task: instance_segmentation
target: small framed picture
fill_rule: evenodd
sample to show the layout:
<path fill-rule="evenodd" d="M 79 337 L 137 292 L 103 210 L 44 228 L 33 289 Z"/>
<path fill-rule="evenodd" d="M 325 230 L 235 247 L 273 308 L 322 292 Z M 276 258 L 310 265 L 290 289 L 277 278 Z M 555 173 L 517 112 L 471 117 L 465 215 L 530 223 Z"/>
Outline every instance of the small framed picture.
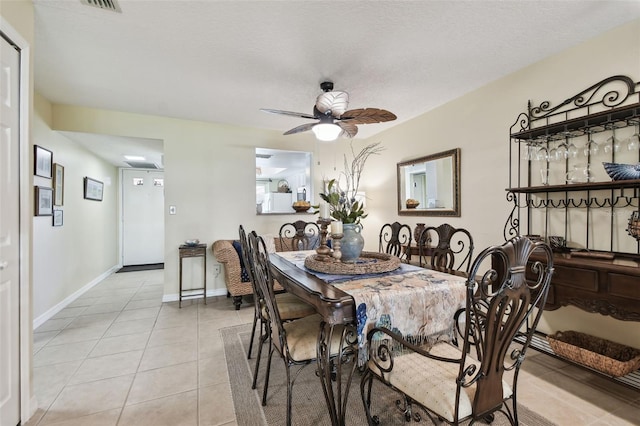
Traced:
<path fill-rule="evenodd" d="M 52 178 L 52 152 L 38 145 L 34 145 L 34 174 L 41 177 L 48 178 Z"/>
<path fill-rule="evenodd" d="M 58 208 L 54 208 L 53 211 L 53 221 L 52 225 L 55 227 L 64 225 L 63 224 L 63 210 Z"/>
<path fill-rule="evenodd" d="M 53 166 L 53 178 L 54 200 L 54 206 L 62 206 L 64 199 L 64 168 L 62 165 L 55 163 Z"/>
<path fill-rule="evenodd" d="M 88 177 L 84 177 L 84 198 L 90 200 L 102 201 L 103 197 L 103 189 L 104 185 L 103 182 Z"/>
<path fill-rule="evenodd" d="M 36 186 L 35 189 L 35 216 L 51 216 L 53 212 L 53 189 L 48 187 Z"/>

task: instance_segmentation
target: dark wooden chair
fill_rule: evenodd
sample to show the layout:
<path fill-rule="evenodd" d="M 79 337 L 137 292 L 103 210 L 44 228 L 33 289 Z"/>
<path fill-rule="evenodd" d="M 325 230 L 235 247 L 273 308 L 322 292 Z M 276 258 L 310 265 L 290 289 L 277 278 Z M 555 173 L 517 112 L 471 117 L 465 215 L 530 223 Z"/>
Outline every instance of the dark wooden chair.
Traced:
<path fill-rule="evenodd" d="M 446 272 L 451 272 L 456 271 L 461 275 L 467 275 L 472 261 L 474 246 L 472 235 L 466 229 L 460 228 L 455 228 L 446 223 L 436 227 L 433 226 L 425 227 L 418 240 L 419 265 Z"/>
<path fill-rule="evenodd" d="M 265 317 L 263 308 L 264 304 L 264 295 L 261 288 L 257 284 L 255 277 L 255 267 L 250 245 L 249 245 L 246 233 L 242 225 L 239 225 L 239 238 L 241 245 L 243 262 L 253 288 L 254 314 L 250 344 L 248 349 L 247 358 L 251 358 L 256 331 L 259 327 L 258 351 L 252 383 L 252 389 L 256 388 L 263 343 L 269 340 L 270 336 L 267 331 L 268 318 Z M 315 314 L 315 309 L 311 306 L 290 293 L 275 293 L 276 305 L 283 321 L 289 321 L 311 315 Z"/>
<path fill-rule="evenodd" d="M 273 287 L 273 280 L 270 267 L 269 256 L 263 238 L 251 232 L 248 237 L 250 252 L 253 258 L 255 279 L 264 296 L 263 314 L 267 321 L 267 335 L 271 336 L 262 399 L 262 404 L 267 405 L 267 394 L 271 362 L 274 351 L 277 351 L 284 362 L 286 370 L 287 388 L 287 402 L 286 425 L 291 426 L 292 398 L 293 385 L 297 374 L 291 374 L 291 367 L 296 366 L 303 367 L 315 362 L 317 354 L 317 342 L 319 330 L 323 321 L 321 316 L 316 314 L 292 321 L 286 322 L 281 314 Z M 343 331 L 338 327 L 331 341 L 332 355 L 336 356 L 339 349 Z"/>
<path fill-rule="evenodd" d="M 383 225 L 380 231 L 379 238 L 379 252 L 393 255 L 400 258 L 402 261 L 407 262 L 408 256 L 408 251 L 412 241 L 412 232 L 410 226 L 406 224 L 401 224 L 398 222 L 393 222 L 395 223 Z"/>
<path fill-rule="evenodd" d="M 286 223 L 282 225 L 279 231 L 279 237 L 281 246 L 283 251 L 292 251 L 313 250 L 319 247 L 320 239 L 320 233 L 319 226 L 314 222 L 307 222 L 300 220 L 290 223 Z"/>
<path fill-rule="evenodd" d="M 526 352 L 542 312 L 546 300 L 553 270 L 553 254 L 547 243 L 532 241 L 525 237 L 516 237 L 502 245 L 490 247 L 481 252 L 472 265 L 467 282 L 467 292 L 462 341 L 459 347 L 444 341 L 435 344 L 428 351 L 408 342 L 399 335 L 385 328 L 374 328 L 368 333 L 369 347 L 369 359 L 361 383 L 361 394 L 369 425 L 376 424 L 376 417 L 371 415 L 372 381 L 376 379 L 404 396 L 404 404 L 399 404 L 407 421 L 421 417 L 413 409 L 419 407 L 435 424 L 442 420 L 455 425 L 470 419 L 472 424 L 481 419 L 492 421 L 495 413 L 502 412 L 513 426 L 518 424 L 517 399 L 517 382 L 519 370 L 526 357 Z M 529 257 L 534 252 L 543 260 L 529 263 Z M 483 272 L 480 267 L 491 259 L 491 268 Z M 471 355 L 471 348 L 475 349 L 475 356 Z M 520 339 L 514 341 L 517 333 Z"/>

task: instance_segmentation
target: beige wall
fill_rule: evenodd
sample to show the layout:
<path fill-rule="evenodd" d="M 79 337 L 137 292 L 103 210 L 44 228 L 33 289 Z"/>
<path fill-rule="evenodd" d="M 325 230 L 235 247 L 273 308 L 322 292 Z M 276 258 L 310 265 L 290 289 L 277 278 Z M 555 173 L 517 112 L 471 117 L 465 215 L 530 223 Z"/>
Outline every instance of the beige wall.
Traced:
<path fill-rule="evenodd" d="M 256 216 L 255 195 L 255 147 L 272 148 L 315 152 L 315 176 L 322 176 L 325 161 L 322 147 L 310 135 L 285 137 L 278 132 L 268 132 L 208 123 L 148 116 L 60 105 L 54 105 L 53 124 L 54 129 L 114 135 L 163 139 L 164 146 L 165 198 L 165 299 L 170 300 L 178 294 L 178 246 L 187 239 L 197 238 L 211 246 L 214 240 L 236 238 L 239 223 L 260 233 L 276 232 L 282 222 L 299 218 L 293 215 Z M 222 273 L 217 278 L 209 267 L 207 273 L 208 290 L 218 294 L 226 294 Z M 177 215 L 168 215 L 169 206 L 176 206 Z M 207 262 L 211 266 L 215 260 L 208 249 Z M 185 271 L 185 282 L 189 275 Z"/>
<path fill-rule="evenodd" d="M 622 74 L 640 82 L 640 19 L 602 35 L 590 41 L 539 62 L 490 84 L 375 137 L 390 148 L 383 157 L 372 160 L 370 170 L 376 170 L 366 179 L 371 215 L 367 219 L 364 234 L 366 241 L 374 240 L 376 229 L 396 216 L 395 194 L 396 190 L 395 163 L 457 147 L 461 147 L 461 175 L 462 214 L 460 218 L 443 219 L 435 218 L 423 221 L 437 224 L 447 221 L 453 225 L 467 228 L 473 236 L 478 250 L 503 241 L 502 231 L 511 207 L 505 197 L 508 184 L 508 156 L 509 128 L 515 121 L 519 113 L 526 111 L 528 99 L 536 106 L 546 100 L 556 104 L 607 77 Z M 574 329 L 640 347 L 640 323 L 616 321 L 598 314 L 589 314 L 573 307 L 545 313 L 542 326 L 547 331 Z M 420 218 L 404 218 L 400 220 L 413 224 L 420 222 Z"/>
<path fill-rule="evenodd" d="M 508 181 L 508 157 L 509 129 L 530 98 L 535 105 L 545 100 L 559 102 L 598 81 L 611 75 L 623 74 L 640 80 L 639 21 L 635 21 L 494 82 L 449 103 L 364 141 L 355 141 L 356 149 L 367 143 L 381 141 L 387 149 L 382 155 L 371 157 L 366 168 L 361 189 L 366 192 L 368 217 L 365 221 L 364 235 L 368 251 L 377 249 L 377 234 L 382 224 L 398 220 L 414 225 L 419 222 L 434 224 L 446 222 L 469 229 L 475 239 L 477 250 L 503 241 L 503 228 L 511 207 L 505 198 Z M 323 177 L 334 177 L 342 166 L 342 154 L 349 147 L 345 141 L 331 144 L 316 142 L 310 133 L 284 137 L 277 132 L 259 131 L 215 124 L 98 110 L 56 104 L 53 109 L 53 125 L 55 129 L 163 139 L 165 149 L 165 208 L 175 204 L 178 214 L 174 216 L 166 215 L 165 250 L 165 296 L 177 294 L 177 247 L 184 239 L 197 237 L 209 244 L 218 239 L 235 237 L 240 223 L 261 233 L 274 233 L 282 222 L 295 216 L 256 217 L 254 199 L 254 147 L 260 147 L 312 151 L 314 155 L 314 182 L 317 186 Z M 396 206 L 396 162 L 451 149 L 460 146 L 462 165 L 462 216 L 458 218 L 440 218 L 398 217 Z M 547 331 L 569 328 L 611 338 L 640 347 L 640 324 L 621 322 L 569 308 L 545 314 L 544 326 Z M 221 277 L 213 277 L 210 271 L 208 279 L 210 287 L 224 291 Z M 215 262 L 209 253 L 208 262 Z"/>
<path fill-rule="evenodd" d="M 34 143 L 53 152 L 53 162 L 64 166 L 64 185 L 63 226 L 53 228 L 51 216 L 33 217 L 33 308 L 36 327 L 89 287 L 104 278 L 118 263 L 118 241 L 117 237 L 118 213 L 118 176 L 117 169 L 89 152 L 60 133 L 51 129 L 51 104 L 36 93 L 35 100 L 32 138 Z M 85 176 L 105 182 L 103 201 L 84 200 L 83 195 L 83 180 Z M 52 180 L 34 176 L 34 185 L 52 187 Z"/>

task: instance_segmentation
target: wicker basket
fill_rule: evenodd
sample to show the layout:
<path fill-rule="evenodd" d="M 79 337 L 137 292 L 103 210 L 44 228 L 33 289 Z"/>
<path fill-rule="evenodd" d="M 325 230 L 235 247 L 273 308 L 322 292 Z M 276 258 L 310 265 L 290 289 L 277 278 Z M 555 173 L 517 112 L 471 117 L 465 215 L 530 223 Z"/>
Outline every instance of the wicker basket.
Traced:
<path fill-rule="evenodd" d="M 584 365 L 614 377 L 624 376 L 640 368 L 640 350 L 604 339 L 574 331 L 560 331 L 546 337 L 549 343 L 555 353 L 565 358 Z"/>

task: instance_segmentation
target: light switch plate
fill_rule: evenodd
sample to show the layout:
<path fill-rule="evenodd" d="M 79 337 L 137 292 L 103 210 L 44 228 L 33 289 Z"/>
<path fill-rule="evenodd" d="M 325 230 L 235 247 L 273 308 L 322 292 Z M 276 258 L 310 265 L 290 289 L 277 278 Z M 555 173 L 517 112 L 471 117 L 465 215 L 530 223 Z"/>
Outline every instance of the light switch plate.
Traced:
<path fill-rule="evenodd" d="M 176 206 L 170 206 L 169 209 L 169 214 L 171 215 L 175 215 L 176 213 Z"/>

